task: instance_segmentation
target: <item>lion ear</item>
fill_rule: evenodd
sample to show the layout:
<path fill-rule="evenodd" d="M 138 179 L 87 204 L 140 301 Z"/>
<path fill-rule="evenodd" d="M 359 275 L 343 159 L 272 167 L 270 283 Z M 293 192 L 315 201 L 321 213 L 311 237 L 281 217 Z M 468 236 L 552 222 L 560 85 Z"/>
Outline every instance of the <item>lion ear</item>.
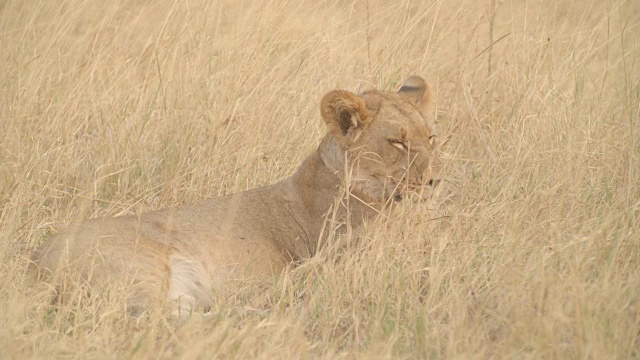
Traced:
<path fill-rule="evenodd" d="M 365 127 L 370 124 L 372 120 L 372 116 L 368 110 L 363 99 L 356 95 L 348 91 L 340 90 L 335 90 L 326 94 L 321 101 L 321 114 L 323 119 L 327 125 L 329 132 L 345 145 L 355 142 Z"/>
<path fill-rule="evenodd" d="M 430 100 L 430 91 L 428 86 L 426 82 L 423 78 L 414 75 L 406 79 L 398 91 L 398 95 L 399 94 L 412 102 L 417 108 L 421 110 L 425 110 L 429 104 Z"/>

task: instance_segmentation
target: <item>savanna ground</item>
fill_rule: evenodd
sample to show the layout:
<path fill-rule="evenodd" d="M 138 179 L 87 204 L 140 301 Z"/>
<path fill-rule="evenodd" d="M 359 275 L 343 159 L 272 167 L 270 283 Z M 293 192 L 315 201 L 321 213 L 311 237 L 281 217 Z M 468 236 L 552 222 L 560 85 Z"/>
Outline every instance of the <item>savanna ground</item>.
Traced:
<path fill-rule="evenodd" d="M 0 2 L 0 354 L 1 358 L 310 358 L 640 358 L 640 4 L 636 1 L 494 1 L 324 0 L 202 1 L 7 0 Z M 325 131 L 317 109 L 322 94 L 336 87 L 357 91 L 370 87 L 393 89 L 410 74 L 422 74 L 432 85 L 439 131 L 447 174 L 434 212 L 412 204 L 362 230 L 333 240 L 313 259 L 261 287 L 248 286 L 233 297 L 218 299 L 210 317 L 177 326 L 160 313 L 133 319 L 124 312 L 124 292 L 88 298 L 78 295 L 74 301 L 52 307 L 50 289 L 33 281 L 27 270 L 29 254 L 36 245 L 74 219 L 128 214 L 182 204 L 265 185 L 289 175 L 318 142 Z"/>

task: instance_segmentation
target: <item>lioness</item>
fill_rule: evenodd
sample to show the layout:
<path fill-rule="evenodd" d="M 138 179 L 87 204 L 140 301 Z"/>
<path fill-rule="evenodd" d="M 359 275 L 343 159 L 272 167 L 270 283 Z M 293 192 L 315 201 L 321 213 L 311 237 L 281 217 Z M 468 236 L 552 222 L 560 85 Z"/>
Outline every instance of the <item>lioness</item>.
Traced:
<path fill-rule="evenodd" d="M 34 252 L 32 259 L 39 273 L 59 282 L 63 276 L 74 275 L 90 286 L 102 286 L 119 279 L 131 283 L 132 291 L 128 304 L 133 308 L 145 308 L 154 301 L 170 302 L 173 311 L 180 313 L 211 308 L 214 293 L 224 288 L 226 283 L 235 279 L 264 279 L 279 273 L 289 264 L 314 255 L 322 239 L 328 232 L 327 222 L 332 219 L 339 222 L 348 218 L 351 224 L 356 226 L 408 195 L 419 193 L 423 196 L 438 182 L 441 165 L 436 153 L 437 144 L 432 124 L 428 119 L 429 90 L 425 81 L 416 75 L 406 80 L 397 92 L 369 90 L 359 95 L 343 90 L 335 90 L 326 94 L 321 101 L 321 115 L 328 128 L 328 132 L 315 152 L 306 159 L 294 175 L 270 186 L 205 201 L 193 205 L 155 211 L 139 215 L 87 220 L 76 224 L 49 239 Z"/>

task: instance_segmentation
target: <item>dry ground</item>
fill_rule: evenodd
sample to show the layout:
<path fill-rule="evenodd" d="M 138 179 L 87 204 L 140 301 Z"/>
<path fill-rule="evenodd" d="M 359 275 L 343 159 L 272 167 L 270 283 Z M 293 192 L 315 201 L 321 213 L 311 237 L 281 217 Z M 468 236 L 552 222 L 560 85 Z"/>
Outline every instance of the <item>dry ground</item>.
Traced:
<path fill-rule="evenodd" d="M 638 1 L 416 0 L 272 0 L 242 1 L 166 0 L 0 0 L 0 346 L 2 358 L 416 358 L 640 358 L 640 5 Z M 391 90 L 409 74 L 421 74 L 432 83 L 441 138 L 451 138 L 444 148 L 447 175 L 435 215 L 408 203 L 390 219 L 377 221 L 358 233 L 335 240 L 314 259 L 260 288 L 249 286 L 232 298 L 219 299 L 211 317 L 176 326 L 160 314 L 139 318 L 126 316 L 121 293 L 115 292 L 54 307 L 49 304 L 50 290 L 27 276 L 28 257 L 35 246 L 73 219 L 126 214 L 180 204 L 264 185 L 287 176 L 317 144 L 324 131 L 317 109 L 320 97 L 335 87 L 357 91 L 371 86 Z M 254 311 L 239 310 L 261 294 Z"/>

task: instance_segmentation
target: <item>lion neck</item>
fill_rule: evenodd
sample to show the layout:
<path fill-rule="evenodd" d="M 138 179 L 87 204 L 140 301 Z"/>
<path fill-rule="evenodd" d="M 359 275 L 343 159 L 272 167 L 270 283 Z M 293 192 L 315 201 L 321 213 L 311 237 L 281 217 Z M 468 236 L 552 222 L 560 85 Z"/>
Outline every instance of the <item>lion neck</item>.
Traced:
<path fill-rule="evenodd" d="M 361 201 L 363 197 L 356 193 L 352 193 L 348 200 L 345 196 L 344 181 L 345 158 L 344 151 L 336 139 L 328 134 L 322 141 L 317 150 L 304 161 L 293 176 L 286 180 L 288 187 L 297 201 L 291 203 L 292 215 L 304 233 L 303 244 L 284 244 L 287 251 L 291 254 L 296 254 L 301 258 L 312 256 L 317 249 L 319 240 L 335 233 L 344 232 L 349 226 L 358 227 L 366 218 L 377 215 L 377 211 L 373 210 L 377 205 L 365 204 Z"/>
<path fill-rule="evenodd" d="M 338 141 L 332 135 L 326 135 L 318 148 L 317 153 L 328 169 L 337 176 L 340 185 L 345 184 L 345 179 L 350 179 L 349 192 L 351 196 L 349 203 L 354 204 L 359 204 L 363 207 L 369 209 L 374 209 L 376 214 L 384 207 L 382 202 L 378 199 L 375 199 L 363 190 L 363 186 L 357 186 L 353 180 L 354 174 L 352 173 L 348 176 L 345 176 L 345 170 L 353 172 L 352 165 L 346 155 L 345 157 L 345 151 Z M 358 206 L 351 209 L 351 213 L 363 210 Z M 370 211 L 365 211 L 368 215 Z M 340 193 L 344 192 L 343 188 Z"/>

